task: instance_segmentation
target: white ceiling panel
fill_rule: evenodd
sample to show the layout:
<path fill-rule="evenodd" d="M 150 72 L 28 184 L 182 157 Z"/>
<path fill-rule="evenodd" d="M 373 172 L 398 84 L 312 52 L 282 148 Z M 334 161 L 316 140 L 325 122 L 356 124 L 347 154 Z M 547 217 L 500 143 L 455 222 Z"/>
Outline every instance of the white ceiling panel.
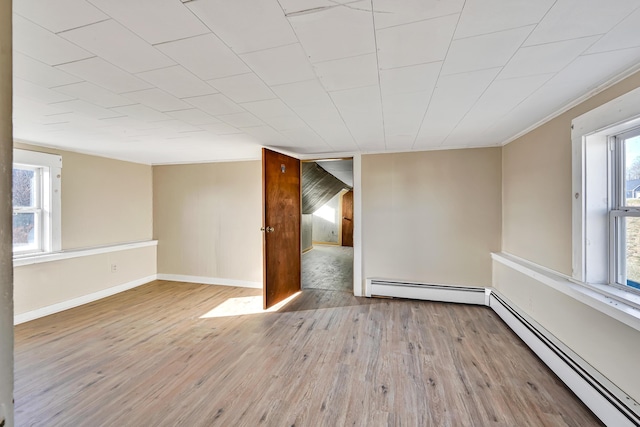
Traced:
<path fill-rule="evenodd" d="M 157 87 L 179 98 L 183 98 L 218 93 L 215 89 L 179 65 L 145 72 L 136 75 Z"/>
<path fill-rule="evenodd" d="M 265 124 L 252 114 L 247 112 L 216 116 L 217 118 L 232 126 L 236 127 L 240 127 L 261 126 Z"/>
<path fill-rule="evenodd" d="M 557 0 L 538 0 L 534 1 L 526 0 L 467 0 L 455 33 L 454 39 L 464 38 L 526 26 L 538 23 Z"/>
<path fill-rule="evenodd" d="M 86 101 L 105 108 L 135 104 L 131 100 L 88 82 L 80 82 L 54 88 L 54 90 L 72 97 Z"/>
<path fill-rule="evenodd" d="M 109 62 L 131 73 L 136 73 L 174 65 L 173 61 L 136 35 L 114 20 L 108 20 L 61 33 L 62 37 L 78 45 Z"/>
<path fill-rule="evenodd" d="M 256 101 L 276 98 L 275 94 L 270 90 L 268 86 L 264 84 L 260 78 L 253 73 L 249 73 L 235 76 L 212 80 L 207 82 L 237 103 Z"/>
<path fill-rule="evenodd" d="M 443 17 L 382 29 L 376 30 L 378 47 L 379 65 L 381 69 L 386 69 L 432 62 L 441 61 L 445 58 L 458 19 L 458 15 L 448 15 Z M 425 40 L 430 41 L 425 44 Z"/>
<path fill-rule="evenodd" d="M 313 147 L 314 150 L 325 150 L 330 149 L 330 146 L 312 130 L 307 128 L 299 128 L 295 129 L 288 129 L 278 132 L 281 134 L 288 140 L 294 143 L 297 148 L 297 146 L 308 147 Z"/>
<path fill-rule="evenodd" d="M 213 124 L 220 123 L 220 121 L 212 116 L 200 110 L 195 108 L 191 108 L 191 109 L 172 111 L 165 113 L 175 119 L 194 125 Z"/>
<path fill-rule="evenodd" d="M 499 75 L 499 79 L 504 79 L 556 72 L 561 70 L 586 50 L 598 40 L 600 36 L 592 36 L 583 38 L 534 46 L 526 47 L 519 49 Z"/>
<path fill-rule="evenodd" d="M 54 33 L 91 24 L 104 20 L 109 19 L 109 17 L 95 7 L 84 0 L 18 0 L 13 3 L 13 10 L 20 15 L 41 26 Z M 64 14 L 59 12 L 64 10 Z"/>
<path fill-rule="evenodd" d="M 314 63 L 314 67 L 318 77 L 327 91 L 336 91 L 374 85 L 378 84 L 378 76 L 377 59 L 375 54 L 368 54 L 347 58 Z"/>
<path fill-rule="evenodd" d="M 87 59 L 57 66 L 56 69 L 61 70 L 102 87 L 115 93 L 121 93 L 151 88 L 152 85 L 142 80 L 98 57 Z"/>
<path fill-rule="evenodd" d="M 70 108 L 62 104 L 47 104 L 27 98 L 16 92 L 13 98 L 13 113 L 14 121 L 16 118 L 25 119 L 29 118 L 33 121 L 40 119 L 44 116 L 54 115 L 68 113 L 74 111 Z"/>
<path fill-rule="evenodd" d="M 564 0 L 556 2 L 526 41 L 525 46 L 545 43 L 601 34 L 606 33 L 640 6 L 639 0 L 609 0 L 605 2 L 600 0 Z"/>
<path fill-rule="evenodd" d="M 282 134 L 276 131 L 269 126 L 257 126 L 253 127 L 248 127 L 240 129 L 244 132 L 260 141 L 264 141 L 267 145 L 276 144 L 281 147 L 289 147 L 294 145 Z"/>
<path fill-rule="evenodd" d="M 278 0 L 285 14 L 309 13 L 311 11 L 322 8 L 333 7 L 337 7 L 336 2 L 329 0 Z"/>
<path fill-rule="evenodd" d="M 313 13 L 293 16 L 289 19 L 303 47 L 312 63 L 361 55 L 375 52 L 375 40 L 373 32 L 373 24 L 371 14 L 360 10 L 356 10 L 345 7 L 337 7 Z"/>
<path fill-rule="evenodd" d="M 272 100 L 267 100 L 244 103 L 241 106 L 258 117 L 263 119 L 268 118 L 291 115 L 293 114 L 292 110 L 279 99 L 270 99 Z"/>
<path fill-rule="evenodd" d="M 244 109 L 222 94 L 216 94 L 212 95 L 208 95 L 186 99 L 187 102 L 193 106 L 198 108 L 214 116 L 244 112 Z"/>
<path fill-rule="evenodd" d="M 186 8 L 182 2 L 171 0 L 88 0 L 151 44 L 160 43 L 173 40 L 181 39 L 210 32 L 208 28 Z"/>
<path fill-rule="evenodd" d="M 589 49 L 588 53 L 596 53 L 622 49 L 636 47 L 640 46 L 640 31 L 638 30 L 640 27 L 640 8 L 638 8 L 618 25 L 605 35 Z"/>
<path fill-rule="evenodd" d="M 281 99 L 288 105 L 292 107 L 308 105 L 328 100 L 328 95 L 318 79 L 314 79 L 312 80 L 270 87 L 277 95 Z"/>
<path fill-rule="evenodd" d="M 93 56 L 93 54 L 63 39 L 57 35 L 49 31 L 18 15 L 14 14 L 13 19 L 13 48 L 17 51 L 50 65 L 55 65 L 85 59 Z"/>
<path fill-rule="evenodd" d="M 33 59 L 19 52 L 14 52 L 13 57 L 13 74 L 14 76 L 41 86 L 49 88 L 53 87 L 82 81 L 82 79 Z"/>
<path fill-rule="evenodd" d="M 431 91 L 424 92 L 400 93 L 390 94 L 384 97 L 383 110 L 384 114 L 385 134 L 387 137 L 392 136 L 404 136 L 411 137 L 412 143 L 415 138 L 422 122 L 431 96 Z"/>
<path fill-rule="evenodd" d="M 199 127 L 213 133 L 217 135 L 226 135 L 242 133 L 242 131 L 232 126 L 225 123 L 219 123 L 217 124 L 210 124 L 200 125 Z"/>
<path fill-rule="evenodd" d="M 155 88 L 154 89 L 150 89 L 126 93 L 124 96 L 131 100 L 155 109 L 162 112 L 187 109 L 191 108 L 192 106 L 171 95 L 159 89 Z"/>
<path fill-rule="evenodd" d="M 451 0 L 447 1 L 435 0 L 405 0 L 401 2 L 394 0 L 373 0 L 375 15 L 375 24 L 377 29 L 385 28 L 454 14 L 459 14 L 465 4 L 465 0 Z"/>
<path fill-rule="evenodd" d="M 442 64 L 441 62 L 436 62 L 432 63 L 411 66 L 384 70 L 380 70 L 380 83 L 383 99 L 389 94 L 413 92 L 424 92 L 431 93 L 437 82 Z"/>
<path fill-rule="evenodd" d="M 168 120 L 172 118 L 167 115 L 144 105 L 137 104 L 133 105 L 113 108 L 112 109 L 122 114 L 130 117 L 134 119 L 151 122 L 155 121 Z"/>
<path fill-rule="evenodd" d="M 201 79 L 207 80 L 230 76 L 250 72 L 250 70 L 240 58 L 214 34 L 209 33 L 202 35 L 161 44 L 154 46 L 159 50 L 186 68 Z"/>
<path fill-rule="evenodd" d="M 21 94 L 24 97 L 47 104 L 76 99 L 72 96 L 65 95 L 61 93 L 35 84 L 18 78 L 13 78 L 13 87 L 16 92 Z"/>
<path fill-rule="evenodd" d="M 251 52 L 293 43 L 297 41 L 295 35 L 286 19 L 282 10 L 276 1 L 254 0 L 236 0 L 232 2 L 224 0 L 197 0 L 186 4 L 201 20 L 237 54 Z"/>
<path fill-rule="evenodd" d="M 285 130 L 309 128 L 305 122 L 296 115 L 290 114 L 292 115 L 286 115 L 271 117 L 263 119 L 265 123 L 269 125 L 278 131 L 283 131 Z"/>
<path fill-rule="evenodd" d="M 535 26 L 529 26 L 510 30 L 504 31 L 473 37 L 453 41 L 450 48 L 442 68 L 442 75 L 461 73 L 503 66 L 509 61 Z"/>
<path fill-rule="evenodd" d="M 97 106 L 91 103 L 81 100 L 75 100 L 71 101 L 67 101 L 54 104 L 57 107 L 62 109 L 95 119 L 100 119 L 124 116 L 121 113 Z"/>
<path fill-rule="evenodd" d="M 378 85 L 369 87 L 353 89 L 331 93 L 331 96 L 334 101 L 337 108 L 354 138 L 361 148 L 372 149 L 385 149 L 382 116 L 382 109 Z"/>
<path fill-rule="evenodd" d="M 259 51 L 241 55 L 241 57 L 252 70 L 268 85 L 274 85 L 297 82 L 312 79 L 316 77 L 313 69 L 305 52 L 299 43 Z"/>
<path fill-rule="evenodd" d="M 484 92 L 500 70 L 499 68 L 442 77 L 435 90 L 425 117 L 417 137 L 415 149 L 439 146 Z"/>

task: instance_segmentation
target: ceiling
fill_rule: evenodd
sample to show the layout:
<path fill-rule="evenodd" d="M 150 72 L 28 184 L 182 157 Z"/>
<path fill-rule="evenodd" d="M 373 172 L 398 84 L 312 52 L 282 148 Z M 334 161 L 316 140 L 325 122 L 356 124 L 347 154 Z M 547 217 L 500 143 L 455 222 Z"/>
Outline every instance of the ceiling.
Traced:
<path fill-rule="evenodd" d="M 315 162 L 317 164 L 326 171 L 328 172 L 348 186 L 348 187 L 353 188 L 354 184 L 353 175 L 353 159 L 337 159 L 335 160 L 319 160 Z"/>
<path fill-rule="evenodd" d="M 595 89 L 636 68 L 640 62 L 640 0 L 364 0 L 15 0 L 14 5 L 14 131 L 15 140 L 151 164 L 259 158 L 261 146 L 321 157 L 331 153 L 387 152 L 501 145 Z"/>

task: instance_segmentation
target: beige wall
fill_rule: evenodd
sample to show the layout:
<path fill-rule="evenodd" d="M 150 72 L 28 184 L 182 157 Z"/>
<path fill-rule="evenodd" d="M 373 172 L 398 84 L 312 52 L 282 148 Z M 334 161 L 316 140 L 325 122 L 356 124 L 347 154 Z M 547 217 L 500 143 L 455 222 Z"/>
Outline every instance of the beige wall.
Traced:
<path fill-rule="evenodd" d="M 58 150 L 15 143 L 15 147 L 25 149 L 61 155 L 63 160 L 62 177 L 62 246 L 64 250 L 138 241 L 150 240 L 152 236 L 153 205 L 152 200 L 152 171 L 151 166 Z"/>
<path fill-rule="evenodd" d="M 158 241 L 158 273 L 218 278 L 254 282 L 262 282 L 262 234 L 260 230 L 262 219 L 261 161 L 239 162 L 160 166 L 153 167 L 154 227 L 154 236 Z"/>
<path fill-rule="evenodd" d="M 101 291 L 114 287 L 154 276 L 156 272 L 156 246 L 146 247 L 62 260 L 22 266 L 14 268 L 15 282 L 15 314 L 19 315 Z M 111 267 L 114 263 L 117 267 L 116 271 L 112 272 Z"/>
<path fill-rule="evenodd" d="M 476 149 L 369 155 L 362 156 L 362 202 L 364 278 L 374 277 L 411 280 L 431 283 L 488 286 L 491 282 L 491 264 L 490 253 L 500 249 L 501 229 L 501 148 Z"/>
<path fill-rule="evenodd" d="M 639 72 L 509 144 L 503 147 L 503 251 L 507 252 L 567 275 L 572 275 L 572 246 L 571 223 L 572 219 L 571 146 L 570 127 L 572 119 L 627 92 L 640 86 Z M 494 286 L 507 297 L 633 398 L 640 401 L 640 376 L 637 370 L 627 368 L 635 365 L 640 349 L 640 332 L 629 327 L 581 303 L 505 266 L 496 264 L 494 268 Z"/>

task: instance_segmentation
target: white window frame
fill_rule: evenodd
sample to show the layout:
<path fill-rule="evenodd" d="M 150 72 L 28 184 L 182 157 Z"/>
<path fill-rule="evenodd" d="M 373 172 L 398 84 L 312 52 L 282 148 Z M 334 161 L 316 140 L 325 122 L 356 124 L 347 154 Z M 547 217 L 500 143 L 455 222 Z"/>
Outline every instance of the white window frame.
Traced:
<path fill-rule="evenodd" d="M 46 253 L 61 251 L 61 192 L 62 156 L 19 149 L 13 149 L 13 164 L 17 166 L 24 166 L 28 168 L 33 168 L 38 170 L 40 189 L 39 215 L 41 231 L 39 248 L 35 250 L 18 251 L 14 253 L 14 258 L 26 257 Z M 33 209 L 17 209 L 13 211 L 33 211 Z"/>

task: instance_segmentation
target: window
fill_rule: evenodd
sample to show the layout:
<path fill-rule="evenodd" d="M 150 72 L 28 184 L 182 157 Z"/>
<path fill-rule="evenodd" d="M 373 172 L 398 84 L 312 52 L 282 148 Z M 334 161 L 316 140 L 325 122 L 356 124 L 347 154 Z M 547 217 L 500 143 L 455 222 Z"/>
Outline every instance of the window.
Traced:
<path fill-rule="evenodd" d="M 60 250 L 60 189 L 62 161 L 60 156 L 23 150 L 14 150 L 12 199 L 13 205 L 13 248 L 14 256 L 23 256 Z"/>

